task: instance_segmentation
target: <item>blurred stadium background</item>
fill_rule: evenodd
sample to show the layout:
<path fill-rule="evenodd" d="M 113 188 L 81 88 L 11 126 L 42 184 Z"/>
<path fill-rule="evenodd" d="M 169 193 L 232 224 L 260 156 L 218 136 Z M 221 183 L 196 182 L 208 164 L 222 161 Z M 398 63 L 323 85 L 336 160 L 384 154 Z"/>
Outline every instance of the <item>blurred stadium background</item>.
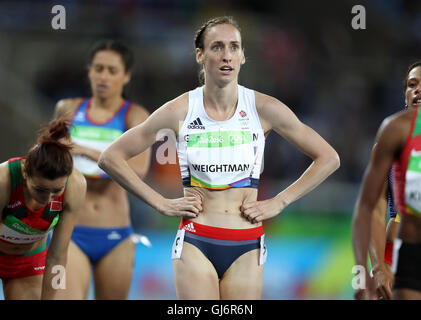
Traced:
<path fill-rule="evenodd" d="M 401 109 L 404 105 L 402 82 L 409 64 L 421 58 L 421 2 L 400 0 L 340 1 L 270 1 L 138 0 L 102 1 L 80 0 L 52 2 L 51 1 L 0 1 L 0 160 L 5 161 L 12 156 L 23 155 L 35 140 L 35 132 L 51 118 L 55 104 L 59 99 L 90 95 L 86 72 L 86 63 L 89 49 L 96 40 L 114 38 L 125 41 L 135 52 L 135 67 L 126 94 L 129 99 L 143 105 L 151 112 L 170 99 L 198 86 L 193 40 L 195 30 L 205 21 L 214 16 L 232 15 L 240 22 L 247 60 L 240 74 L 240 84 L 276 97 L 288 105 L 300 119 L 320 133 L 339 152 L 342 167 L 318 188 L 289 207 L 279 216 L 265 223 L 268 258 L 265 268 L 263 299 L 352 299 L 351 285 L 353 260 L 350 232 L 352 210 L 376 131 L 384 117 Z M 151 248 L 138 244 L 130 299 L 175 299 L 170 251 L 179 221 L 161 215 L 131 196 L 131 216 L 135 230 L 147 236 L 153 244 Z M 300 176 L 311 161 L 273 132 L 267 140 L 259 198 L 266 199 L 274 195 Z M 159 165 L 152 156 L 152 165 L 146 181 L 167 196 L 181 196 L 182 188 L 177 165 Z M 53 30 L 51 26 L 51 8 L 58 3 L 66 8 L 66 30 Z M 354 30 L 351 26 L 353 5 L 365 5 L 367 17 L 366 30 Z M 153 145 L 155 150 L 162 141 Z"/>

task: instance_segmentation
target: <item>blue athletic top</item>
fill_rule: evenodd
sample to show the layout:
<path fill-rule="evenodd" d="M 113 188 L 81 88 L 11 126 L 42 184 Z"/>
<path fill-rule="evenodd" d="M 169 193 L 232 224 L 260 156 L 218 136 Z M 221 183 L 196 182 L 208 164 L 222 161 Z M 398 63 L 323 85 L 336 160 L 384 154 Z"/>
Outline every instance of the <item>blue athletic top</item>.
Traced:
<path fill-rule="evenodd" d="M 84 99 L 79 106 L 74 114 L 72 121 L 71 135 L 73 142 L 83 146 L 91 148 L 102 152 L 115 140 L 124 133 L 127 129 L 126 121 L 128 112 L 132 104 L 125 100 L 120 107 L 111 118 L 104 122 L 99 123 L 90 118 L 88 112 L 91 105 L 91 99 Z M 110 178 L 103 170 L 99 168 L 96 162 L 86 157 L 78 155 L 73 156 L 74 162 L 74 167 L 76 168 L 87 177 L 102 178 Z"/>

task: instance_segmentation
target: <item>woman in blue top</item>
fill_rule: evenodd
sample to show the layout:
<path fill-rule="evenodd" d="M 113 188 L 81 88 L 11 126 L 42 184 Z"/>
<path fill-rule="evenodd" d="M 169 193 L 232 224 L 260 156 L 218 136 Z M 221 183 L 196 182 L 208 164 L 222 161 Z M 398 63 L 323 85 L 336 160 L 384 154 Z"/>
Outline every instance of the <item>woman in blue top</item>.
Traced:
<path fill-rule="evenodd" d="M 78 98 L 61 100 L 57 103 L 55 117 L 68 113 L 72 123 L 71 139 L 74 144 L 73 152 L 75 167 L 85 175 L 87 182 L 87 193 L 85 203 L 78 218 L 69 248 L 69 255 L 67 271 L 69 281 L 66 290 L 61 290 L 61 299 L 86 299 L 91 277 L 91 264 L 94 278 L 96 299 L 126 299 L 130 288 L 134 259 L 133 231 L 131 226 L 127 193 L 97 166 L 99 155 L 110 143 L 129 129 L 144 121 L 148 115 L 147 111 L 142 107 L 125 100 L 122 95 L 124 86 L 129 82 L 133 63 L 133 55 L 125 45 L 116 41 L 101 41 L 94 46 L 91 52 L 88 71 L 92 94 L 92 98 Z M 146 151 L 130 160 L 130 165 L 139 177 L 145 177 L 149 166 L 149 150 Z"/>

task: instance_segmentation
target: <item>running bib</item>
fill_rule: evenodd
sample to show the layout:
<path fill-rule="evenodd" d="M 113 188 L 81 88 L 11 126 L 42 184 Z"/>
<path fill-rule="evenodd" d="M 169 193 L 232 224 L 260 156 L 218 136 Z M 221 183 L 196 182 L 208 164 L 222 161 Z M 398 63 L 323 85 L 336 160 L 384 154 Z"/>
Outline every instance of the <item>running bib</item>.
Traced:
<path fill-rule="evenodd" d="M 4 221 L 1 226 L 0 233 L 0 240 L 1 240 L 17 244 L 28 244 L 36 242 L 44 238 L 54 227 L 58 223 L 59 216 L 56 216 L 48 230 L 44 231 L 37 230 L 30 227 L 25 224 L 15 217 L 8 215 Z"/>
<path fill-rule="evenodd" d="M 230 181 L 238 187 L 243 186 L 250 186 L 251 182 L 250 178 L 255 158 L 253 150 L 252 139 L 252 134 L 248 131 L 229 131 L 219 131 L 190 134 L 187 146 L 187 156 L 191 180 L 191 186 L 196 186 L 215 189 L 220 188 L 227 188 L 231 185 L 226 182 Z"/>
<path fill-rule="evenodd" d="M 71 131 L 72 139 L 74 143 L 102 152 L 116 139 L 123 133 L 122 131 L 113 129 L 97 127 L 74 126 Z M 97 162 L 87 157 L 79 155 L 73 155 L 74 167 L 78 169 L 82 173 L 87 176 L 96 177 L 107 177 L 106 173 L 98 167 Z"/>
<path fill-rule="evenodd" d="M 92 99 L 86 99 L 81 102 L 74 115 L 72 120 L 71 137 L 73 142 L 79 145 L 101 152 L 105 150 L 111 143 L 119 137 L 127 130 L 126 123 L 127 115 L 131 105 L 129 101 L 124 101 L 120 107 L 108 121 L 103 123 L 97 123 L 88 117 Z M 110 178 L 103 170 L 99 168 L 96 162 L 87 157 L 79 155 L 73 155 L 74 167 L 87 177 L 102 178 Z"/>
<path fill-rule="evenodd" d="M 410 155 L 406 176 L 405 195 L 405 200 L 408 212 L 419 215 L 421 214 L 421 151 L 415 151 L 413 148 Z"/>
<path fill-rule="evenodd" d="M 392 270 L 393 274 L 396 274 L 398 262 L 399 256 L 399 250 L 402 245 L 402 240 L 398 238 L 397 237 L 394 241 L 393 253 L 392 264 Z"/>
<path fill-rule="evenodd" d="M 184 238 L 185 234 L 185 230 L 183 229 L 177 231 L 176 237 L 173 244 L 172 249 L 172 259 L 179 259 L 181 256 L 182 251 L 183 247 Z"/>
<path fill-rule="evenodd" d="M 189 92 L 189 105 L 187 115 L 179 130 L 177 141 L 177 151 L 182 179 L 184 187 L 199 187 L 216 190 L 222 190 L 230 188 L 257 188 L 262 169 L 265 138 L 255 103 L 255 94 L 253 90 L 238 86 L 238 99 L 235 111 L 231 118 L 223 121 L 212 120 L 207 114 L 203 102 L 203 86 Z"/>
<path fill-rule="evenodd" d="M 260 252 L 259 261 L 259 265 L 263 265 L 266 261 L 267 257 L 267 248 L 265 244 L 264 239 L 265 235 L 262 235 L 260 239 Z"/>

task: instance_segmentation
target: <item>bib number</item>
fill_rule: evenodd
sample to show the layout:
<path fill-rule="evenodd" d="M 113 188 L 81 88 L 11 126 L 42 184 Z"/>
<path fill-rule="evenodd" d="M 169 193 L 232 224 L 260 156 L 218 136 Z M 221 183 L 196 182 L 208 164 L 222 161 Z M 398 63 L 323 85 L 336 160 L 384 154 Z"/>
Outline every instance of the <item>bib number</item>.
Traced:
<path fill-rule="evenodd" d="M 263 265 L 266 261 L 267 257 L 267 248 L 265 243 L 264 240 L 265 235 L 262 235 L 260 239 L 260 250 L 259 265 Z"/>
<path fill-rule="evenodd" d="M 185 230 L 183 229 L 177 231 L 176 237 L 173 244 L 172 249 L 172 259 L 180 259 L 183 247 L 184 238 L 185 234 Z"/>

